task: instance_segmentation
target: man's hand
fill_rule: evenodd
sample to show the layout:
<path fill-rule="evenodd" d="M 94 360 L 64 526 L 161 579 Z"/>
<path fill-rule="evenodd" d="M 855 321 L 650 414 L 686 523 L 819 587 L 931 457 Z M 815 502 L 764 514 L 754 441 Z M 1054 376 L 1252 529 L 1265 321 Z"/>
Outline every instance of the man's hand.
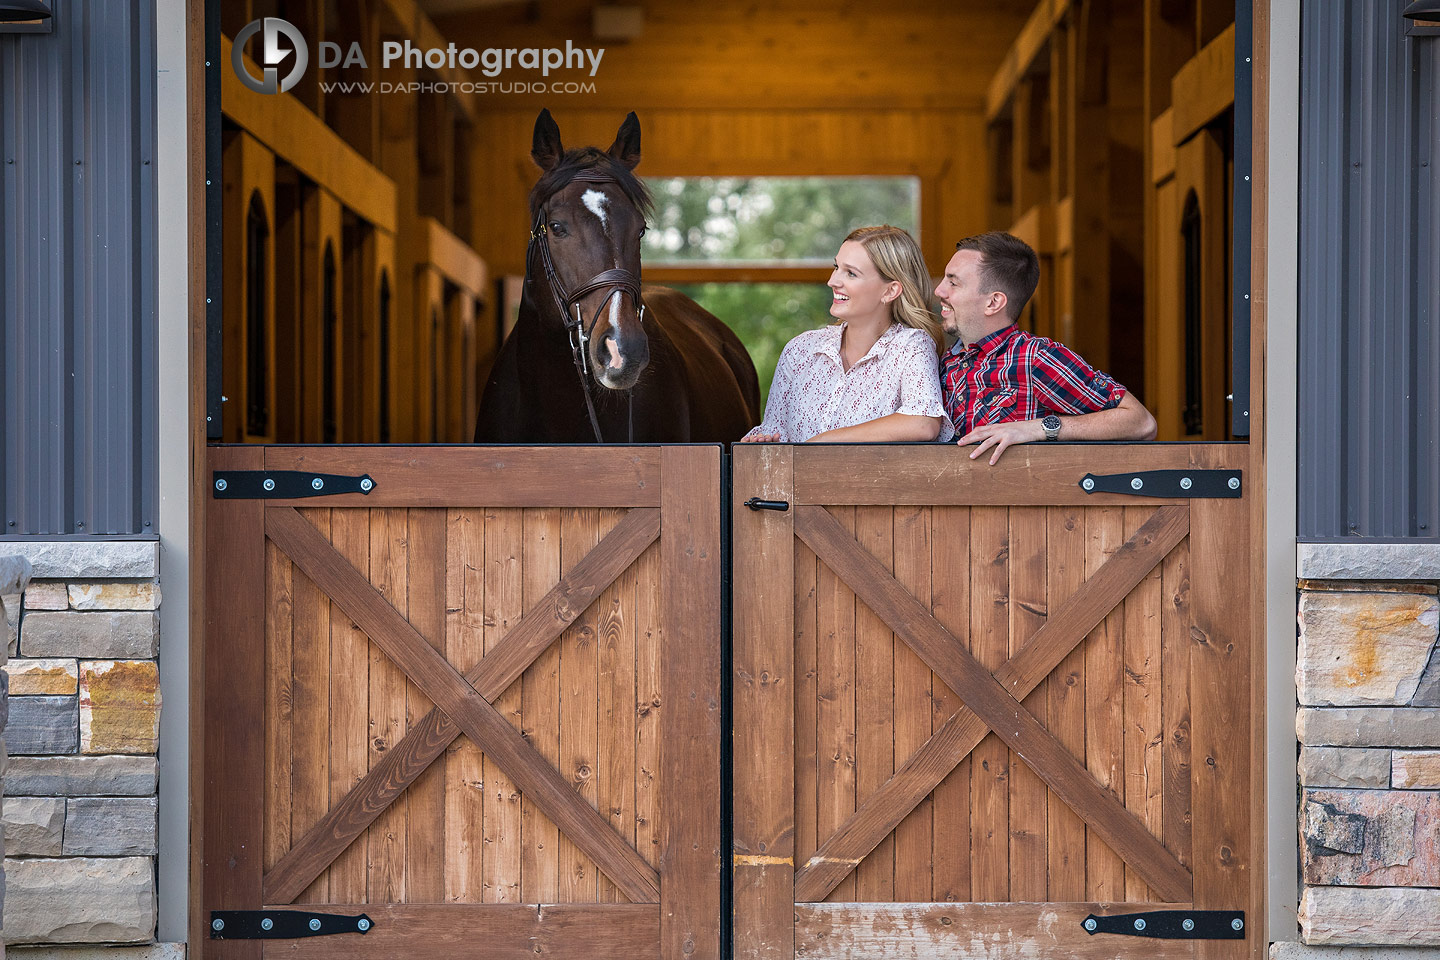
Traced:
<path fill-rule="evenodd" d="M 1000 458 L 1007 447 L 1016 444 L 1044 441 L 1045 435 L 1040 419 L 1021 421 L 1011 421 L 979 426 L 959 439 L 957 445 L 978 443 L 977 448 L 970 455 L 971 460 L 977 457 L 993 445 L 994 451 L 988 463 L 993 466 Z"/>

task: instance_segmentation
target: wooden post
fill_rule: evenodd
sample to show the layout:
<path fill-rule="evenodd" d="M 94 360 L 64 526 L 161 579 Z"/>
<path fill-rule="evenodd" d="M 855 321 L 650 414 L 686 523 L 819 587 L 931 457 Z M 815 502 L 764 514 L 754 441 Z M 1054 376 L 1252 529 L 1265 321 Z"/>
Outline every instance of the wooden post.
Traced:
<path fill-rule="evenodd" d="M 1072 8 L 1070 29 L 1066 30 L 1068 68 L 1067 125 L 1072 134 L 1066 179 L 1071 215 L 1070 250 L 1061 280 L 1069 286 L 1062 294 L 1060 337 L 1093 365 L 1103 371 L 1109 364 L 1110 240 L 1107 224 L 1109 214 L 1108 137 L 1093 134 L 1107 129 L 1106 92 L 1106 36 L 1109 4 L 1104 0 L 1083 0 Z"/>
<path fill-rule="evenodd" d="M 793 483 L 792 452 L 790 446 L 738 446 L 734 449 L 732 542 L 743 547 L 733 555 L 734 595 L 747 600 L 734 609 L 733 669 L 734 755 L 734 955 L 741 960 L 792 960 L 794 953 L 794 733 L 794 554 L 793 511 L 750 511 L 742 503 L 750 497 L 791 501 Z"/>
<path fill-rule="evenodd" d="M 720 450 L 719 446 L 666 446 L 661 453 L 661 564 L 664 642 L 661 663 L 663 682 L 661 717 L 662 795 L 660 957 L 719 960 L 721 911 L 720 750 L 721 724 L 720 632 L 721 596 Z"/>

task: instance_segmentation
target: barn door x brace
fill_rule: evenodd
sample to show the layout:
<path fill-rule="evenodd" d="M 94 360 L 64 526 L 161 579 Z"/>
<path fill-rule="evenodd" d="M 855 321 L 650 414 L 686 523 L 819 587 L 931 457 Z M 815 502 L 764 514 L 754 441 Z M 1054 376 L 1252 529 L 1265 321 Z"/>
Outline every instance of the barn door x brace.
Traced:
<path fill-rule="evenodd" d="M 1102 916 L 1090 915 L 1082 922 L 1083 929 L 1092 936 L 1098 933 L 1165 939 L 1244 939 L 1244 911 L 1222 911 L 1172 910 Z"/>

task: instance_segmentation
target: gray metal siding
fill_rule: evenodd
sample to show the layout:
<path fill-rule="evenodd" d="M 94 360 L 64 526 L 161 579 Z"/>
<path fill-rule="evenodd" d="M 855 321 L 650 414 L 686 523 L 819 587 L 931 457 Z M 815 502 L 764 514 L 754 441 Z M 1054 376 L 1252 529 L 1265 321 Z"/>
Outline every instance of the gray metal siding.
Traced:
<path fill-rule="evenodd" d="M 1301 77 L 1298 525 L 1301 540 L 1364 538 L 1391 540 L 1440 540 L 1440 248 L 1440 125 L 1437 121 L 1440 38 L 1406 37 L 1401 2 L 1310 0 L 1302 6 Z"/>
<path fill-rule="evenodd" d="M 0 360 L 0 505 L 5 523 L 0 536 L 152 534 L 156 505 L 156 362 L 155 39 L 154 0 L 56 0 L 52 34 L 0 35 L 0 151 L 4 183 L 0 192 L 0 318 L 3 322 L 3 356 Z"/>

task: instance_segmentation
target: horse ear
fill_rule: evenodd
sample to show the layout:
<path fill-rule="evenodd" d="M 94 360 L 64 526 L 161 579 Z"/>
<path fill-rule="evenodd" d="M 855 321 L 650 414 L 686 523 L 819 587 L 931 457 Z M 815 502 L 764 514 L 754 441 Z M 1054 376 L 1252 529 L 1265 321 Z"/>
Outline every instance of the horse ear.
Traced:
<path fill-rule="evenodd" d="M 558 125 L 547 109 L 542 109 L 536 121 L 533 137 L 531 157 L 543 171 L 549 171 L 559 160 L 563 151 Z"/>
<path fill-rule="evenodd" d="M 628 168 L 633 170 L 641 160 L 641 138 L 640 125 L 637 116 L 632 110 L 620 127 L 615 141 L 608 151 L 608 155 Z"/>

